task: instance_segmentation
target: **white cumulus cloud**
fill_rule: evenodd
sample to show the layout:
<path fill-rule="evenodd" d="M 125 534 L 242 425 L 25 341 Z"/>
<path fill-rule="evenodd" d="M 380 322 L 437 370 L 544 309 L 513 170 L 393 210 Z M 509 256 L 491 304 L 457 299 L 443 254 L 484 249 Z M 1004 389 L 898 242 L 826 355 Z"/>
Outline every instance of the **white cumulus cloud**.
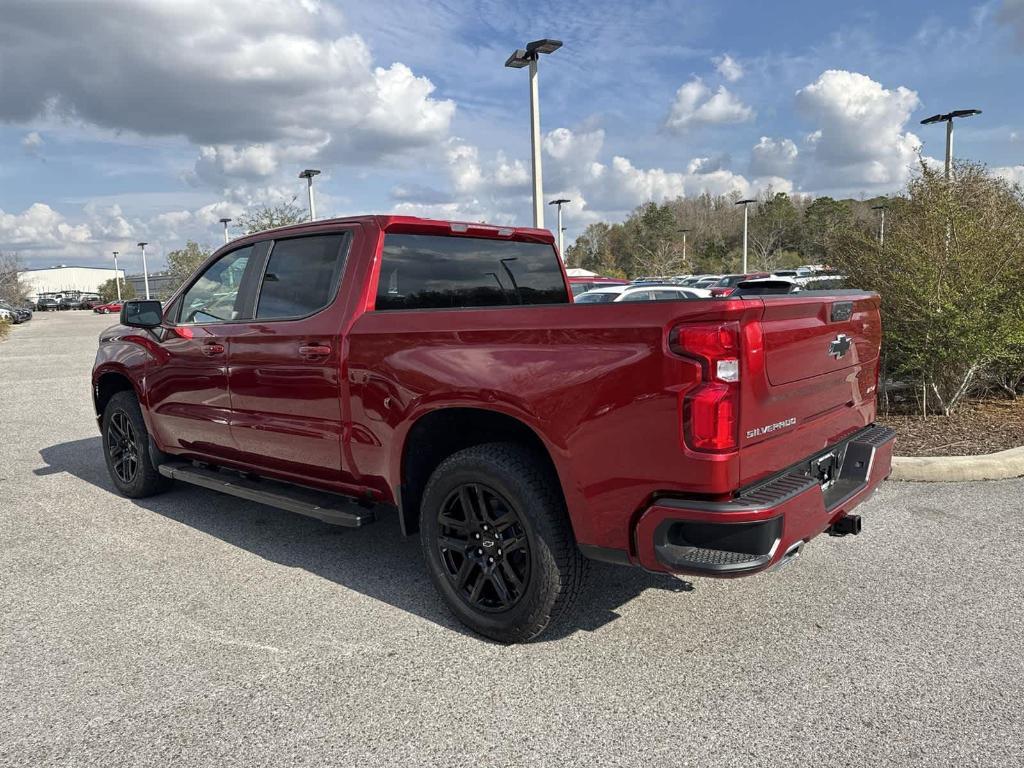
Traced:
<path fill-rule="evenodd" d="M 752 174 L 756 176 L 787 176 L 793 173 L 794 167 L 799 153 L 796 144 L 791 140 L 786 138 L 778 139 L 762 136 L 757 144 L 752 148 L 750 168 Z"/>
<path fill-rule="evenodd" d="M 916 92 L 901 86 L 889 89 L 864 74 L 840 70 L 827 70 L 815 81 L 796 92 L 797 109 L 816 129 L 806 137 L 805 153 L 808 164 L 803 172 L 811 189 L 827 187 L 840 190 L 893 189 L 905 181 L 921 143 L 917 136 L 905 129 L 911 115 L 920 103 Z"/>
<path fill-rule="evenodd" d="M 754 110 L 743 103 L 724 86 L 720 86 L 713 92 L 698 76 L 679 87 L 664 126 L 671 131 L 682 134 L 693 127 L 746 122 L 754 117 Z"/>
<path fill-rule="evenodd" d="M 744 72 L 743 67 L 735 60 L 727 54 L 712 58 L 712 61 L 715 65 L 718 72 L 723 78 L 730 82 L 738 81 L 743 76 Z"/>

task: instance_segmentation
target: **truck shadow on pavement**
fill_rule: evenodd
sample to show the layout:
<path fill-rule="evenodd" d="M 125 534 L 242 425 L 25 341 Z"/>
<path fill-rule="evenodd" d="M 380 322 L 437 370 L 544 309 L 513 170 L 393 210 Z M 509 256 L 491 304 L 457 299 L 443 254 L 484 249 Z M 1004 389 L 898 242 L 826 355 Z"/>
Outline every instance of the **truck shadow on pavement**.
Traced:
<path fill-rule="evenodd" d="M 360 529 L 339 528 L 307 517 L 179 483 L 166 493 L 146 499 L 124 501 L 217 538 L 275 563 L 299 568 L 457 632 L 478 639 L 483 639 L 460 624 L 450 613 L 428 578 L 417 537 L 403 538 L 396 515 L 384 513 L 375 523 Z M 689 582 L 636 569 L 594 562 L 584 591 L 571 618 L 543 638 L 545 642 L 560 639 L 579 631 L 593 631 L 620 617 L 616 610 L 649 588 L 683 593 L 694 589 Z M 105 465 L 99 436 L 55 445 L 39 451 L 46 466 L 33 471 L 37 475 L 67 473 L 116 496 Z"/>

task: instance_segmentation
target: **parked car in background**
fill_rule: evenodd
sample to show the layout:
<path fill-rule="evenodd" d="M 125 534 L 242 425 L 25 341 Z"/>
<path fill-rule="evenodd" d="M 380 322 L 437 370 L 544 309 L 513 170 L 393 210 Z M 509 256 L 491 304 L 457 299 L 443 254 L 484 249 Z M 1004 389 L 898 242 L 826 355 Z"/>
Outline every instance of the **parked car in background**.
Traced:
<path fill-rule="evenodd" d="M 780 269 L 772 273 L 772 276 L 799 279 L 811 277 L 814 273 L 809 267 L 800 267 L 793 269 Z"/>
<path fill-rule="evenodd" d="M 29 320 L 32 318 L 32 311 L 23 307 L 15 306 L 8 302 L 0 301 L 0 309 L 4 310 L 5 316 L 14 324 L 20 324 Z"/>
<path fill-rule="evenodd" d="M 94 313 L 102 314 L 117 313 L 121 312 L 122 304 L 120 301 L 114 301 L 103 304 L 99 304 L 93 307 Z"/>
<path fill-rule="evenodd" d="M 81 303 L 78 297 L 70 296 L 65 296 L 60 298 L 58 305 L 58 309 L 63 310 L 76 310 L 81 308 Z"/>
<path fill-rule="evenodd" d="M 104 303 L 100 296 L 96 294 L 83 294 L 80 298 L 80 309 L 93 309 L 97 306 Z"/>
<path fill-rule="evenodd" d="M 713 277 L 718 277 L 714 275 L 704 274 L 697 275 L 693 275 L 681 276 L 673 279 L 673 283 L 686 287 L 694 287 L 701 281 Z"/>
<path fill-rule="evenodd" d="M 47 296 L 38 298 L 36 302 L 36 310 L 41 312 L 50 311 L 56 311 L 60 309 L 59 302 L 56 298 Z"/>
<path fill-rule="evenodd" d="M 591 290 L 596 287 L 622 285 L 628 285 L 627 281 L 618 279 L 599 276 L 576 277 L 570 276 L 568 282 L 573 295 L 578 295 Z"/>
<path fill-rule="evenodd" d="M 755 273 L 738 274 L 724 275 L 710 286 L 711 294 L 716 297 L 726 297 L 732 294 L 738 284 L 747 280 L 770 277 L 770 274 L 766 272 L 757 272 Z"/>
<path fill-rule="evenodd" d="M 834 271 L 822 271 L 814 273 L 811 277 L 798 280 L 804 290 L 836 290 L 854 287 L 847 284 L 848 276 L 839 273 Z"/>
<path fill-rule="evenodd" d="M 20 322 L 17 318 L 16 314 L 13 311 L 0 306 L 0 321 L 9 322 L 13 324 L 17 324 Z"/>
<path fill-rule="evenodd" d="M 662 300 L 672 300 L 706 298 L 710 296 L 710 292 L 668 284 L 641 284 L 637 285 L 613 286 L 598 288 L 576 297 L 574 303 L 605 303 Z"/>
<path fill-rule="evenodd" d="M 691 285 L 686 287 L 691 287 L 705 289 L 709 289 L 723 276 L 719 275 L 706 275 L 708 276 L 703 276 Z"/>

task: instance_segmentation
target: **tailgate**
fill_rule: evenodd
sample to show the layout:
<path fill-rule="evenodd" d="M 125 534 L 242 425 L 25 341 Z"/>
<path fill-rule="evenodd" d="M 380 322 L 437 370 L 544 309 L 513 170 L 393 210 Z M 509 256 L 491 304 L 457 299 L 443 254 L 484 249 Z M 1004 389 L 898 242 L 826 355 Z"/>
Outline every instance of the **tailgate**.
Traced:
<path fill-rule="evenodd" d="M 878 295 L 856 291 L 801 295 L 783 295 L 763 298 L 764 309 L 759 322 L 763 358 L 758 362 L 756 353 L 749 359 L 740 412 L 740 475 L 745 484 L 779 471 L 840 440 L 874 421 L 876 377 L 881 337 Z"/>
<path fill-rule="evenodd" d="M 768 378 L 772 385 L 784 384 L 858 366 L 876 359 L 879 350 L 880 328 L 877 299 L 869 295 L 856 298 L 843 297 L 766 299 L 762 325 Z"/>

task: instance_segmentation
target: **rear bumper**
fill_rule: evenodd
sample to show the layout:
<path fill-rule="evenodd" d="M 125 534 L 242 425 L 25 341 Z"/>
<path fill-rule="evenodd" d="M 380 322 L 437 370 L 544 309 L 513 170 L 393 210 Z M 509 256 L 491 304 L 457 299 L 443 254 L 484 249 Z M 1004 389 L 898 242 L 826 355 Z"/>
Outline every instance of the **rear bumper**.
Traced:
<path fill-rule="evenodd" d="M 873 426 L 761 483 L 754 485 L 731 500 L 717 502 L 661 498 L 642 513 L 633 531 L 637 562 L 648 570 L 697 575 L 727 577 L 753 574 L 774 566 L 844 516 L 873 493 L 877 486 L 890 474 L 895 432 L 887 427 Z M 816 473 L 823 467 L 831 468 L 832 481 L 824 488 Z"/>

